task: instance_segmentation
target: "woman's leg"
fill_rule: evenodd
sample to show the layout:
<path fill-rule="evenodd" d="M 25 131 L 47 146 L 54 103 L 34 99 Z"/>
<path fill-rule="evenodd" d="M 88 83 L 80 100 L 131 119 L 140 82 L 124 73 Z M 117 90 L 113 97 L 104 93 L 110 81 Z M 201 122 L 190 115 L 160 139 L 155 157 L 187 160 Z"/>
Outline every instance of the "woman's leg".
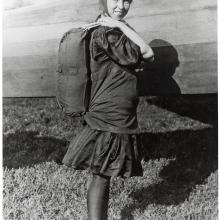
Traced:
<path fill-rule="evenodd" d="M 89 220 L 107 220 L 108 205 L 109 197 L 110 177 L 105 176 L 101 175 L 93 174 L 93 177 L 91 182 L 88 188 L 87 195 L 87 202 L 88 216 Z"/>

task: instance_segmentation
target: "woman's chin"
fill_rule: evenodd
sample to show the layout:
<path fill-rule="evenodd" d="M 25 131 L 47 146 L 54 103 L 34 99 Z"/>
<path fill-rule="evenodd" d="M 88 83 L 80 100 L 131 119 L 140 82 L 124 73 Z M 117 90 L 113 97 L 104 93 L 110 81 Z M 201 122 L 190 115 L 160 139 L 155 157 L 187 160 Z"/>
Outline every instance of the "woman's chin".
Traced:
<path fill-rule="evenodd" d="M 123 16 L 111 16 L 112 18 L 119 21 L 123 19 L 125 17 Z"/>

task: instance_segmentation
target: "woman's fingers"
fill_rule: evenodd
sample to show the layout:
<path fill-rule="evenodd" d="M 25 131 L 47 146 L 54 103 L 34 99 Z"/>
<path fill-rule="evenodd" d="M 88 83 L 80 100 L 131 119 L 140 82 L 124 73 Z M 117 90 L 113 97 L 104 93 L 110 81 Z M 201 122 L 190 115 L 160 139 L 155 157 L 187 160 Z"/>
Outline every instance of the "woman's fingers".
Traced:
<path fill-rule="evenodd" d="M 99 19 L 98 22 L 103 26 L 113 27 L 114 25 L 113 21 L 111 21 L 113 20 L 108 17 L 103 17 Z"/>
<path fill-rule="evenodd" d="M 105 19 L 103 18 L 101 18 L 97 21 L 100 22 L 105 22 Z"/>
<path fill-rule="evenodd" d="M 85 29 L 89 29 L 100 25 L 100 23 L 98 22 L 94 22 L 92 23 L 86 24 L 81 26 L 81 28 Z"/>
<path fill-rule="evenodd" d="M 110 27 L 111 28 L 118 27 L 119 23 L 120 22 L 113 19 L 110 17 L 102 17 L 97 21 L 101 24 L 99 25 Z"/>
<path fill-rule="evenodd" d="M 103 19 L 99 19 L 98 22 L 100 25 L 105 26 L 107 25 L 107 22 Z"/>

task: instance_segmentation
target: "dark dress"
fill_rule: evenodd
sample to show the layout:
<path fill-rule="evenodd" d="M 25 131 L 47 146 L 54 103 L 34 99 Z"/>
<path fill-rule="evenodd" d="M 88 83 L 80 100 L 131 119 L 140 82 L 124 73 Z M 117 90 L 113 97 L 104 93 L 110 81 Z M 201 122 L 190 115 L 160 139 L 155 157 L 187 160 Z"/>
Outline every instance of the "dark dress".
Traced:
<path fill-rule="evenodd" d="M 143 172 L 141 164 L 141 144 L 139 138 L 136 134 L 138 129 L 137 116 L 136 111 L 138 103 L 137 80 L 134 70 L 139 64 L 141 60 L 140 48 L 125 36 L 118 28 L 99 27 L 93 31 L 91 38 L 90 46 L 92 82 L 91 97 L 89 109 L 84 118 L 87 124 L 81 133 L 71 141 L 67 152 L 62 163 L 75 169 L 88 169 L 95 173 L 110 176 L 119 176 L 123 177 L 142 176 Z"/>

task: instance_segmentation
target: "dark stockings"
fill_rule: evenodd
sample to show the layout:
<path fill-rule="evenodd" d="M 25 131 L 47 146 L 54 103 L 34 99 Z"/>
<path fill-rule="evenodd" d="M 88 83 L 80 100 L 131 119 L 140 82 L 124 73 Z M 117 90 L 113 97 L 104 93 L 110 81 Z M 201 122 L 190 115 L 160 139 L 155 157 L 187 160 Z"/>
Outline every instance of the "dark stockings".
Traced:
<path fill-rule="evenodd" d="M 88 188 L 87 195 L 87 202 L 88 216 L 89 220 L 107 220 L 108 203 L 109 199 L 109 193 L 110 179 L 111 178 L 106 176 L 93 174 L 93 177 L 91 182 Z"/>

